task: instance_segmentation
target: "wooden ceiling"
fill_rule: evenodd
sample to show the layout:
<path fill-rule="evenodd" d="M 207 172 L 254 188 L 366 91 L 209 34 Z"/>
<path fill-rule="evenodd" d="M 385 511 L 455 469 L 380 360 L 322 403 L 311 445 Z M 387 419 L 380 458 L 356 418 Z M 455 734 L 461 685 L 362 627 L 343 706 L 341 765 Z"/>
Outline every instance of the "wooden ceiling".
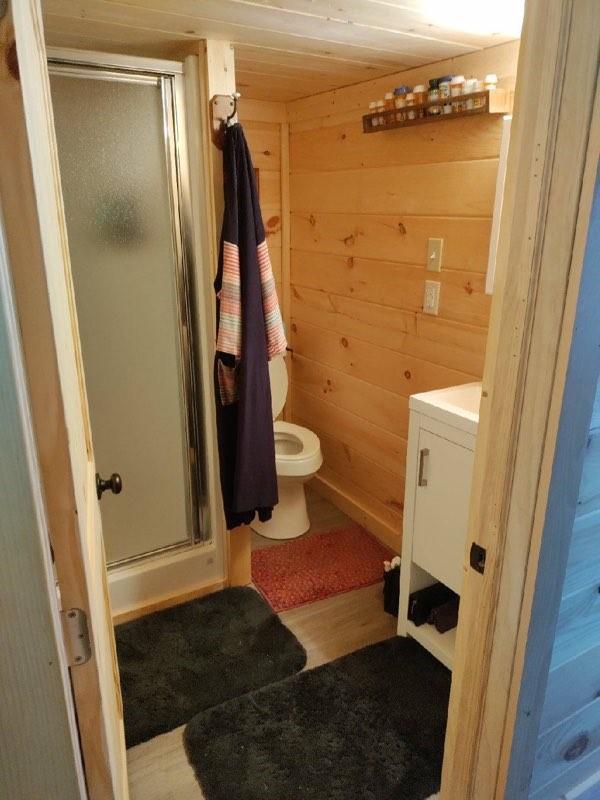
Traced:
<path fill-rule="evenodd" d="M 515 39 L 518 33 L 505 29 L 485 11 L 486 19 L 477 19 L 478 8 L 519 5 L 519 0 L 390 0 L 43 0 L 47 44 L 176 59 L 187 53 L 199 37 L 233 41 L 235 49 L 238 88 L 246 98 L 287 101 L 424 64 L 467 53 Z M 469 15 L 454 13 L 468 3 Z"/>

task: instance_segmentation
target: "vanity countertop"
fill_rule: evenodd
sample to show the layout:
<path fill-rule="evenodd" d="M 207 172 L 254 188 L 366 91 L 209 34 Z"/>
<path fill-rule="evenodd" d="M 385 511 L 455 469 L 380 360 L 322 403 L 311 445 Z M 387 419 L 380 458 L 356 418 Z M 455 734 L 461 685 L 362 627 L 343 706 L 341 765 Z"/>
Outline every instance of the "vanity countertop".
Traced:
<path fill-rule="evenodd" d="M 420 413 L 438 420 L 470 433 L 476 434 L 479 418 L 479 409 L 482 389 L 480 381 L 412 395 L 409 401 L 409 407 Z"/>

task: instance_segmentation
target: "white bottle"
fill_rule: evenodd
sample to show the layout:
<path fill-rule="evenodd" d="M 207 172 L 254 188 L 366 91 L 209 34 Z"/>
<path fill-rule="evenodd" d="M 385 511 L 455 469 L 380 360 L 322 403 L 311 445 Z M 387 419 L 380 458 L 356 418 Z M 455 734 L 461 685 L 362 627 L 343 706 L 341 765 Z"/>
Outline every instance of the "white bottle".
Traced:
<path fill-rule="evenodd" d="M 497 89 L 498 79 L 496 74 L 491 73 L 485 76 L 484 81 L 484 89 L 487 91 L 491 91 Z"/>

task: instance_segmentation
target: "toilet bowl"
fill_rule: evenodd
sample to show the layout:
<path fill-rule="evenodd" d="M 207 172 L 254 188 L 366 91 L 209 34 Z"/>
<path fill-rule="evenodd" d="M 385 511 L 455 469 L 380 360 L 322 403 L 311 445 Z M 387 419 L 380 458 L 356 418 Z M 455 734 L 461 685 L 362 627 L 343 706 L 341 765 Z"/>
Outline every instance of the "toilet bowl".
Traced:
<path fill-rule="evenodd" d="M 275 539 L 289 539 L 297 537 L 306 532 L 310 526 L 307 510 L 304 484 L 317 473 L 322 464 L 322 456 L 320 442 L 316 434 L 304 427 L 276 419 L 274 423 L 275 455 L 279 501 L 273 510 L 272 518 L 266 522 L 260 522 L 257 517 L 251 524 L 252 529 L 264 537 Z M 273 415 L 274 421 L 281 412 L 287 396 L 288 386 L 287 368 L 283 356 L 278 356 L 269 363 Z"/>

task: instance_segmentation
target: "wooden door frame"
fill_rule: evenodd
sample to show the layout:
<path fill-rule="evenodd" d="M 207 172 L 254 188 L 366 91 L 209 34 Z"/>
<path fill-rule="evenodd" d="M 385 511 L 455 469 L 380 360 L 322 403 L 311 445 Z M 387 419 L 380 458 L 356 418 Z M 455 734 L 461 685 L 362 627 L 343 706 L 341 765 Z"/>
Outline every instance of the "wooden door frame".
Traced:
<path fill-rule="evenodd" d="M 56 349 L 47 283 L 46 260 L 41 232 L 30 155 L 31 139 L 26 126 L 20 80 L 35 80 L 38 53 L 27 51 L 27 58 L 20 58 L 20 79 L 15 71 L 15 36 L 11 20 L 9 14 L 1 21 L 0 36 L 1 49 L 0 74 L 2 97 L 2 118 L 0 122 L 0 195 L 4 213 L 5 229 L 22 340 L 30 404 L 48 520 L 48 530 L 61 597 L 62 608 L 79 608 L 91 619 L 89 598 L 81 548 L 77 503 Z M 92 641 L 92 656 L 88 662 L 70 670 L 88 793 L 95 800 L 114 800 L 110 760 L 103 731 L 99 670 Z M 43 53 L 44 48 L 39 7 L 35 1 L 31 7 L 13 4 L 12 10 L 20 13 L 21 31 L 31 18 L 38 22 L 38 27 L 31 31 Z M 48 180 L 48 185 L 60 193 L 59 176 L 54 170 L 51 178 L 38 176 L 38 180 Z M 56 242 L 67 242 L 59 220 L 56 224 Z M 44 224 L 52 225 L 52 219 L 47 219 Z"/>
<path fill-rule="evenodd" d="M 597 52 L 599 19 L 592 0 L 528 0 L 519 60 L 515 106 L 500 236 L 500 248 L 484 376 L 479 429 L 476 449 L 464 583 L 442 779 L 442 800 L 499 800 L 517 795 L 506 794 L 513 745 L 523 721 L 516 713 L 522 685 L 525 647 L 531 622 L 533 589 L 536 582 L 539 556 L 552 542 L 543 532 L 583 261 L 583 246 L 587 233 L 598 150 Z M 467 566 L 472 542 L 485 546 L 488 555 L 483 576 Z M 531 747 L 520 763 L 520 782 L 529 778 L 533 755 Z M 545 625 L 546 647 L 554 629 Z M 547 623 L 556 609 L 546 609 Z"/>

